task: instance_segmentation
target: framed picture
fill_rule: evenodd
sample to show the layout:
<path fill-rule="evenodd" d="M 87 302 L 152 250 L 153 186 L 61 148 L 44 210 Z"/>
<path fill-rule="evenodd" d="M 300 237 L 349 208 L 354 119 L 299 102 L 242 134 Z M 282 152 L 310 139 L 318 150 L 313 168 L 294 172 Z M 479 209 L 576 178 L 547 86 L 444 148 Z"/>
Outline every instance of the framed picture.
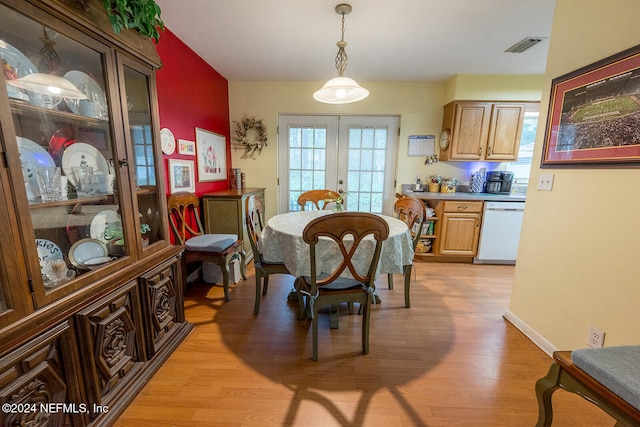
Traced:
<path fill-rule="evenodd" d="M 182 139 L 178 139 L 178 153 L 182 155 L 189 155 L 194 156 L 196 155 L 195 142 L 193 141 L 186 140 Z"/>
<path fill-rule="evenodd" d="M 203 129 L 196 128 L 196 144 L 198 171 L 198 176 L 199 182 L 215 181 L 227 179 L 226 156 L 226 144 L 225 137 Z"/>
<path fill-rule="evenodd" d="M 170 190 L 171 194 L 181 191 L 195 192 L 195 168 L 193 160 L 169 159 L 169 168 Z"/>
<path fill-rule="evenodd" d="M 640 45 L 552 80 L 549 112 L 545 133 L 541 167 L 622 166 L 640 166 Z"/>

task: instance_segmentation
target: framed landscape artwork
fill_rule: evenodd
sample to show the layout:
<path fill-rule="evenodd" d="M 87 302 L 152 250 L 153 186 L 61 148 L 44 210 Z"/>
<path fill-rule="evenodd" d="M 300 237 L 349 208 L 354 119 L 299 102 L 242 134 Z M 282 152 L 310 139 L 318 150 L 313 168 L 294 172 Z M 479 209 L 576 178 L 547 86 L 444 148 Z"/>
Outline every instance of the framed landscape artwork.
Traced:
<path fill-rule="evenodd" d="M 227 179 L 226 154 L 226 141 L 224 136 L 202 129 L 196 127 L 196 144 L 198 171 L 198 178 L 199 182 L 215 181 Z"/>
<path fill-rule="evenodd" d="M 181 191 L 195 192 L 195 175 L 194 160 L 169 159 L 169 169 L 170 191 L 171 194 Z"/>
<path fill-rule="evenodd" d="M 541 167 L 616 166 L 640 166 L 640 45 L 552 80 L 549 112 L 545 133 Z"/>

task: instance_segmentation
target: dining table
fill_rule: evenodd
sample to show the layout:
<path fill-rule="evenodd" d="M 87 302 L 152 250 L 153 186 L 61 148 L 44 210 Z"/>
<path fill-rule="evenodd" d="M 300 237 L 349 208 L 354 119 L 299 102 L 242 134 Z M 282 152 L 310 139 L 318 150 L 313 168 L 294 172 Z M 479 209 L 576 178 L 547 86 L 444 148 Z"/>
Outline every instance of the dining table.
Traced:
<path fill-rule="evenodd" d="M 311 221 L 321 216 L 335 214 L 330 210 L 310 210 L 308 211 L 295 211 L 276 215 L 270 218 L 262 232 L 258 247 L 265 261 L 283 263 L 294 277 L 310 276 L 310 247 L 304 240 L 302 235 L 305 228 Z M 380 215 L 389 225 L 389 235 L 382 245 L 381 253 L 376 275 L 383 274 L 403 274 L 404 266 L 412 264 L 414 255 L 411 235 L 407 225 L 401 220 L 385 215 Z M 316 248 L 316 264 L 318 274 L 325 273 L 330 274 L 335 270 L 342 260 L 342 255 L 337 245 L 328 238 L 320 238 Z M 372 236 L 367 236 L 361 243 L 356 251 L 352 260 L 354 266 L 359 273 L 365 275 L 368 271 L 375 247 L 375 241 Z M 353 278 L 349 270 L 342 271 L 341 277 Z M 332 327 L 338 327 L 333 320 Z"/>

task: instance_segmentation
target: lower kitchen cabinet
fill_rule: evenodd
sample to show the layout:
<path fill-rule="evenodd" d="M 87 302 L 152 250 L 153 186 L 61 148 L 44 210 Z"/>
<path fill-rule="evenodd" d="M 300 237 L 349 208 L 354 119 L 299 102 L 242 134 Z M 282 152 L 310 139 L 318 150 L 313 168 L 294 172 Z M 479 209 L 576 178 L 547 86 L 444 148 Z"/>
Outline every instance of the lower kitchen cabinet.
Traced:
<path fill-rule="evenodd" d="M 437 208 L 436 213 L 440 208 L 443 214 L 438 214 L 442 219 L 441 223 L 440 236 L 437 242 L 437 253 L 441 255 L 467 256 L 474 257 L 477 251 L 480 230 L 483 202 L 451 201 L 445 201 Z"/>
<path fill-rule="evenodd" d="M 431 243 L 432 247 L 431 251 L 426 253 L 416 252 L 415 258 L 422 261 L 434 261 L 471 262 L 477 253 L 484 201 L 447 200 L 420 198 L 424 203 L 435 211 L 435 216 L 427 218 L 425 224 L 429 224 L 428 230 L 433 230 L 423 234 L 423 240 Z"/>

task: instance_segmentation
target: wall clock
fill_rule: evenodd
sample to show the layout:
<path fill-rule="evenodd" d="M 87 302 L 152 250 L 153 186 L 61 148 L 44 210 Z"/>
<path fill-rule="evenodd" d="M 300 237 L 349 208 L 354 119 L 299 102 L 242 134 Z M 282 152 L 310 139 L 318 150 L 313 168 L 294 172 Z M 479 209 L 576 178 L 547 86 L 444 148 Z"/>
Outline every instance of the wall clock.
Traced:
<path fill-rule="evenodd" d="M 450 133 L 448 130 L 444 130 L 440 135 L 439 140 L 439 145 L 441 150 L 447 150 L 449 146 L 450 142 Z"/>
<path fill-rule="evenodd" d="M 170 155 L 175 152 L 176 144 L 175 138 L 172 132 L 167 128 L 163 128 L 160 132 L 161 146 L 162 152 L 166 155 Z"/>

